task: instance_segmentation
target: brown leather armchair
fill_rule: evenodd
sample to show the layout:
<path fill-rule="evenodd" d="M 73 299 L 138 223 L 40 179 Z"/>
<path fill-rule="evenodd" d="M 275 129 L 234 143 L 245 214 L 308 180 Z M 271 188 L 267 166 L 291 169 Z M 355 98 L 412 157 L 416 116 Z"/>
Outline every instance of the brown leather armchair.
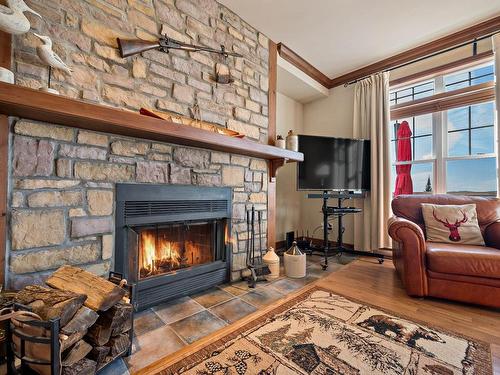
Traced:
<path fill-rule="evenodd" d="M 448 299 L 500 308 L 500 199 L 496 198 L 444 195 L 401 195 L 392 201 L 393 216 L 389 222 L 389 233 L 393 240 L 393 263 L 404 285 L 408 295 L 420 297 L 429 296 Z M 486 245 L 482 246 L 427 242 L 425 235 L 425 226 L 421 207 L 422 203 L 457 205 L 475 203 L 477 208 L 478 220 Z"/>

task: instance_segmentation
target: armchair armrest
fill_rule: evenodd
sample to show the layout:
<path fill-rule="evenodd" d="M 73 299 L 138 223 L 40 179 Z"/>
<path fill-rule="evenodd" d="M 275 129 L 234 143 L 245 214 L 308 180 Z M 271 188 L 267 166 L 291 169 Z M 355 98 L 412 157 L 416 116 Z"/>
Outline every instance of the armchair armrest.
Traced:
<path fill-rule="evenodd" d="M 500 221 L 491 224 L 486 227 L 485 232 L 485 242 L 487 246 L 495 248 L 500 250 Z"/>
<path fill-rule="evenodd" d="M 425 256 L 426 250 L 426 243 L 423 231 L 418 225 L 408 220 L 397 217 L 391 217 L 388 222 L 389 228 L 389 234 L 394 241 L 396 241 L 398 246 L 393 246 L 393 261 L 408 294 L 412 296 L 423 296 L 427 295 L 428 288 L 427 284 Z"/>

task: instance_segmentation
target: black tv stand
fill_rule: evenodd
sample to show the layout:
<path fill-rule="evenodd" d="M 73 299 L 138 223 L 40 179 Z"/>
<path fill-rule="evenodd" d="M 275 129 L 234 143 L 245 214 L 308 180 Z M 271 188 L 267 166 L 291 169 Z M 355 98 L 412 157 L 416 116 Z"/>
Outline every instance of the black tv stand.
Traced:
<path fill-rule="evenodd" d="M 362 212 L 363 209 L 351 207 L 343 207 L 343 201 L 355 198 L 362 198 L 363 194 L 359 193 L 345 192 L 340 192 L 330 193 L 324 190 L 322 194 L 308 194 L 308 198 L 319 198 L 323 199 L 322 211 L 323 215 L 323 243 L 322 250 L 324 257 L 324 261 L 321 265 L 324 271 L 328 268 L 328 257 L 333 255 L 342 256 L 342 254 L 347 254 L 372 257 L 378 258 L 378 261 L 381 265 L 384 261 L 384 255 L 369 252 L 359 251 L 345 247 L 343 241 L 343 234 L 345 229 L 343 225 L 343 215 L 358 213 Z M 328 220 L 330 216 L 335 216 L 338 220 L 338 235 L 337 246 L 331 248 L 328 236 Z M 330 198 L 334 198 L 338 200 L 337 206 L 328 206 L 328 201 Z"/>

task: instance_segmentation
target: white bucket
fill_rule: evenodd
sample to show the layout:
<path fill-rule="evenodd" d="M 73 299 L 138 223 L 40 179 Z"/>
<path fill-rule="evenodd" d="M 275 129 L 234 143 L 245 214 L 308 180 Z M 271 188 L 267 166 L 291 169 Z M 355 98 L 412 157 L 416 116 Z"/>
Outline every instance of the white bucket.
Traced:
<path fill-rule="evenodd" d="M 296 255 L 290 255 L 286 253 L 284 255 L 284 263 L 286 276 L 292 278 L 302 278 L 306 276 L 306 254 Z"/>

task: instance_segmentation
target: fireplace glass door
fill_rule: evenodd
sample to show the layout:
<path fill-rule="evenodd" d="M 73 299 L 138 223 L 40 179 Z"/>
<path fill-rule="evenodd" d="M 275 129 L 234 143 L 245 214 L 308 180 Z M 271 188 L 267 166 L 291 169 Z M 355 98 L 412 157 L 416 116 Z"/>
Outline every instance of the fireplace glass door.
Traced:
<path fill-rule="evenodd" d="M 139 227 L 133 229 L 138 235 L 138 279 L 143 279 L 191 267 L 223 260 L 225 244 L 225 220 L 204 220 Z"/>

